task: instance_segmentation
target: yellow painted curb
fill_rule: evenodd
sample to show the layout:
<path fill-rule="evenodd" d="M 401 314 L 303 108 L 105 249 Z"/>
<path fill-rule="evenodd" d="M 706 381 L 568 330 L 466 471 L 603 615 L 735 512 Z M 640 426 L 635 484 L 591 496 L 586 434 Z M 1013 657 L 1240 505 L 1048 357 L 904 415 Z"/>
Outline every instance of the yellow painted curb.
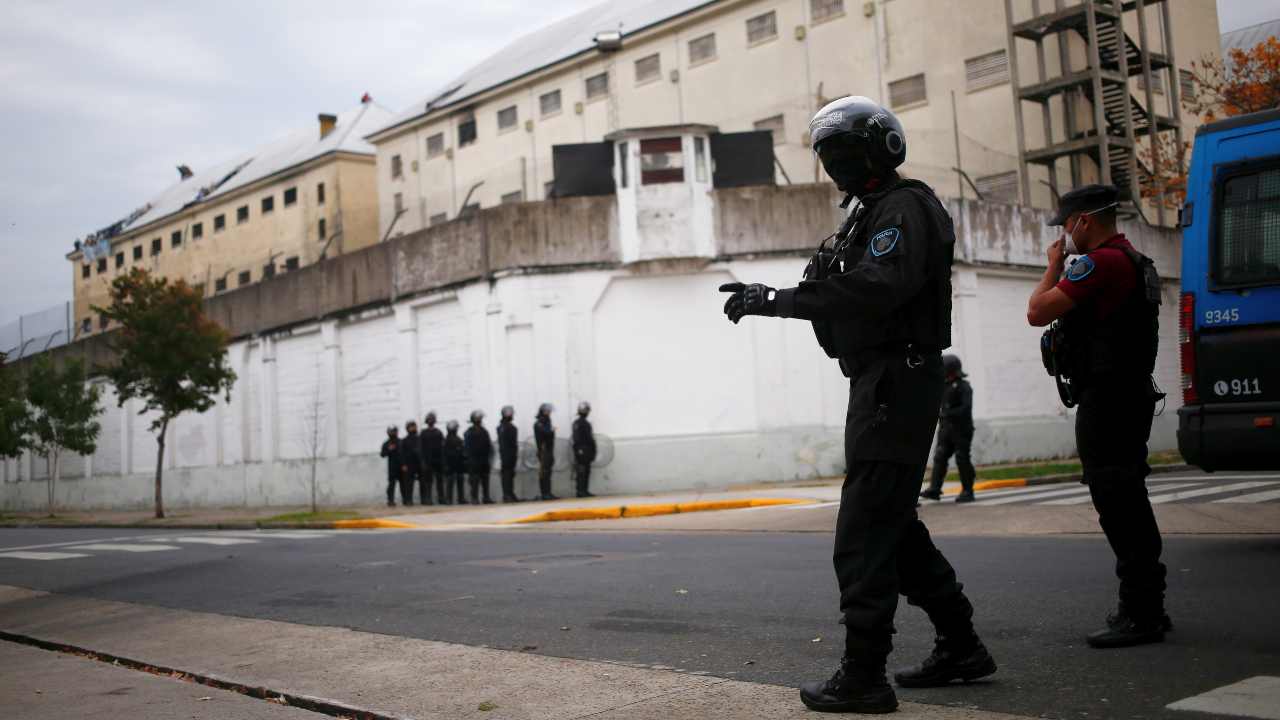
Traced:
<path fill-rule="evenodd" d="M 1012 478 L 1007 479 L 980 481 L 976 482 L 974 486 L 975 491 L 998 489 L 1002 488 L 1023 487 L 1027 485 L 1027 478 Z M 949 495 L 957 495 L 962 489 L 958 486 L 947 489 L 944 494 Z"/>
<path fill-rule="evenodd" d="M 651 504 L 553 510 L 509 521 L 515 524 L 584 520 L 616 519 L 626 517 L 647 517 L 659 515 L 695 512 L 810 503 L 812 500 L 788 498 L 750 498 L 744 499 L 679 503 Z"/>
<path fill-rule="evenodd" d="M 387 528 L 410 529 L 420 527 L 414 524 L 396 520 L 384 519 L 352 519 L 350 520 L 340 520 L 334 521 L 332 525 L 336 529 L 382 529 Z"/>

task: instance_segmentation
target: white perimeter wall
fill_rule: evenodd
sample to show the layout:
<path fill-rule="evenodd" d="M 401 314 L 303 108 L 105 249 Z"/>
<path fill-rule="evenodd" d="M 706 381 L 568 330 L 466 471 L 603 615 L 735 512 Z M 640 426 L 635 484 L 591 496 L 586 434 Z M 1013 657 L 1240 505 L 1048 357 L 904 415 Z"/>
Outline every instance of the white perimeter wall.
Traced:
<path fill-rule="evenodd" d="M 309 497 L 311 438 L 318 439 L 319 498 L 326 504 L 381 503 L 386 473 L 377 452 L 386 428 L 435 410 L 443 423 L 485 409 L 491 430 L 502 404 L 514 404 L 522 440 L 529 438 L 536 404 L 551 401 L 560 438 L 567 437 L 576 403 L 588 399 L 596 432 L 613 438 L 617 456 L 592 477 L 596 493 L 628 493 L 836 475 L 843 471 L 842 431 L 848 383 L 817 346 L 807 322 L 748 317 L 735 327 L 723 318 L 718 284 L 734 279 L 793 286 L 805 262 L 797 257 L 714 264 L 692 274 L 632 274 L 625 270 L 518 276 L 398 303 L 393 307 L 231 345 L 229 358 L 239 377 L 229 401 L 202 415 L 183 415 L 170 426 L 164 494 L 169 507 L 306 504 Z M 975 388 L 975 462 L 1071 455 L 1074 451 L 1071 413 L 1062 408 L 1038 357 L 1039 331 L 1025 325 L 1025 301 L 1039 272 L 958 265 L 955 274 L 954 350 L 962 356 Z M 109 385 L 103 392 L 102 433 L 94 456 L 67 458 L 57 496 L 65 508 L 141 508 L 149 506 L 157 445 L 135 403 L 119 408 Z M 0 462 L 0 507 L 10 510 L 43 508 L 46 498 L 44 461 L 30 457 Z M 1176 290 L 1166 289 L 1158 379 L 1165 390 L 1177 389 Z M 1152 449 L 1174 448 L 1177 398 L 1171 397 L 1152 434 Z M 516 490 L 525 496 L 535 493 L 532 473 L 522 472 Z M 568 473 L 558 472 L 554 491 L 569 493 Z"/>

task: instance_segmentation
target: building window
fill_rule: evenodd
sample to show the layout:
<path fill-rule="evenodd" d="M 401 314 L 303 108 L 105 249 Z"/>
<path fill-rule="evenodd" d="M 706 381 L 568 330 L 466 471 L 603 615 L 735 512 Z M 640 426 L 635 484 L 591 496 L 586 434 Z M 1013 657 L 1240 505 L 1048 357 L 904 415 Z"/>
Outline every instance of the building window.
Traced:
<path fill-rule="evenodd" d="M 241 271 L 238 276 L 238 286 L 243 286 L 249 284 L 251 280 L 251 271 L 245 270 L 247 271 Z"/>
<path fill-rule="evenodd" d="M 227 281 L 225 277 L 215 279 L 215 293 L 220 293 L 226 291 L 227 287 Z"/>
<path fill-rule="evenodd" d="M 81 326 L 81 334 L 89 334 L 92 330 L 92 319 L 88 317 L 82 319 Z"/>
<path fill-rule="evenodd" d="M 92 270 L 91 266 L 88 264 L 82 264 L 82 278 L 89 278 Z"/>
<path fill-rule="evenodd" d="M 316 188 L 317 198 L 317 204 L 323 205 L 325 202 L 325 186 L 323 182 L 318 183 Z"/>
<path fill-rule="evenodd" d="M 286 259 L 285 266 L 285 271 L 294 271 L 299 269 L 299 259 L 297 256 L 293 256 Z"/>
<path fill-rule="evenodd" d="M 182 235 L 181 231 L 175 231 L 171 233 L 171 247 L 176 248 L 182 246 Z"/>
<path fill-rule="evenodd" d="M 925 77 L 923 73 L 889 83 L 890 106 L 897 108 L 925 102 L 927 99 Z"/>
<path fill-rule="evenodd" d="M 327 237 L 327 231 L 326 220 L 322 218 L 318 222 L 318 238 L 322 240 Z"/>
<path fill-rule="evenodd" d="M 202 223 L 194 223 L 191 229 L 191 235 L 192 239 L 199 239 L 203 237 L 203 228 Z"/>
<path fill-rule="evenodd" d="M 283 194 L 283 205 L 286 207 L 290 206 L 296 203 L 297 197 L 297 187 L 286 188 Z"/>
<path fill-rule="evenodd" d="M 747 40 L 749 44 L 754 44 L 777 38 L 777 32 L 776 11 L 771 11 L 746 20 Z"/>
<path fill-rule="evenodd" d="M 523 202 L 523 191 L 519 190 L 501 195 L 500 202 L 503 204 L 518 203 Z"/>
<path fill-rule="evenodd" d="M 619 183 L 620 187 L 624 188 L 628 187 L 629 179 L 629 167 L 628 163 L 629 151 L 629 143 L 625 141 L 618 143 L 618 155 Z"/>
<path fill-rule="evenodd" d="M 109 318 L 105 315 L 99 315 L 99 330 L 104 330 L 108 328 L 109 322 Z"/>
<path fill-rule="evenodd" d="M 108 268 L 108 263 L 106 258 L 99 258 L 97 261 L 97 272 L 101 274 L 106 272 Z"/>
<path fill-rule="evenodd" d="M 125 263 L 125 256 L 124 252 L 118 252 L 115 257 L 115 268 L 119 269 L 123 267 Z"/>
<path fill-rule="evenodd" d="M 1183 69 L 1178 69 L 1180 94 L 1182 98 L 1192 98 L 1197 96 L 1196 82 L 1194 74 L 1190 71 Z"/>
<path fill-rule="evenodd" d="M 716 45 L 715 34 L 712 33 L 690 40 L 688 44 L 689 58 L 689 65 L 694 65 L 713 60 L 716 58 Z"/>
<path fill-rule="evenodd" d="M 475 117 L 469 116 L 458 123 L 458 143 L 459 147 L 465 146 L 476 142 L 477 138 L 477 127 Z"/>
<path fill-rule="evenodd" d="M 137 245 L 133 247 L 133 260 L 137 261 L 142 260 L 143 256 L 143 249 L 141 245 Z"/>
<path fill-rule="evenodd" d="M 402 159 L 400 155 L 396 154 L 391 157 L 391 163 L 390 170 L 392 179 L 398 179 L 402 178 L 403 174 Z"/>
<path fill-rule="evenodd" d="M 642 58 L 635 61 L 635 82 L 639 84 L 659 79 L 661 72 L 660 55 L 656 53 Z"/>
<path fill-rule="evenodd" d="M 444 153 L 444 137 L 443 133 L 437 133 L 428 137 L 426 141 L 426 150 L 428 158 L 439 156 Z"/>
<path fill-rule="evenodd" d="M 513 105 L 502 109 L 497 112 L 497 122 L 499 131 L 503 131 L 513 129 L 516 125 L 518 121 L 518 114 L 517 107 Z"/>
<path fill-rule="evenodd" d="M 226 224 L 226 219 L 225 214 L 220 214 L 215 216 L 213 226 L 215 233 L 225 230 Z"/>
<path fill-rule="evenodd" d="M 608 73 L 605 72 L 586 78 L 585 83 L 585 90 L 586 98 L 590 100 L 607 96 L 609 92 L 609 82 Z"/>
<path fill-rule="evenodd" d="M 996 51 L 967 59 L 965 61 L 966 89 L 970 92 L 1006 83 L 1010 80 L 1007 54 L 1004 48 Z"/>
<path fill-rule="evenodd" d="M 772 141 L 775 146 L 780 145 L 785 143 L 785 128 L 784 115 L 780 114 L 772 117 L 761 120 L 754 123 L 754 129 L 760 131 L 769 131 L 772 136 Z"/>
<path fill-rule="evenodd" d="M 249 207 L 247 205 L 237 208 L 236 214 L 237 224 L 243 224 L 249 220 Z"/>
<path fill-rule="evenodd" d="M 643 185 L 684 182 L 681 137 L 646 139 L 640 141 L 641 181 Z"/>
<path fill-rule="evenodd" d="M 1015 170 L 1002 173 L 975 178 L 974 184 L 984 201 L 1011 204 L 1016 203 L 1018 194 L 1018 174 Z"/>
<path fill-rule="evenodd" d="M 543 94 L 539 97 L 540 112 L 543 117 L 560 112 L 561 108 L 561 93 L 559 89 Z"/>
<path fill-rule="evenodd" d="M 261 199 L 261 214 L 265 215 L 274 211 L 274 196 L 268 196 Z"/>
<path fill-rule="evenodd" d="M 157 256 L 161 253 L 162 247 L 162 242 L 161 238 L 154 238 L 151 243 L 151 256 Z"/>
<path fill-rule="evenodd" d="M 811 21 L 818 22 L 836 17 L 844 14 L 844 0 L 810 0 L 810 7 Z"/>
<path fill-rule="evenodd" d="M 398 215 L 402 213 L 404 209 L 403 200 L 403 194 L 398 192 L 393 195 L 394 212 Z"/>
<path fill-rule="evenodd" d="M 1151 72 L 1152 84 L 1151 89 L 1153 93 L 1160 94 L 1164 94 L 1164 87 L 1163 76 L 1158 72 Z M 1146 87 L 1145 77 L 1142 73 L 1137 76 L 1137 85 L 1138 89 L 1145 91 Z"/>

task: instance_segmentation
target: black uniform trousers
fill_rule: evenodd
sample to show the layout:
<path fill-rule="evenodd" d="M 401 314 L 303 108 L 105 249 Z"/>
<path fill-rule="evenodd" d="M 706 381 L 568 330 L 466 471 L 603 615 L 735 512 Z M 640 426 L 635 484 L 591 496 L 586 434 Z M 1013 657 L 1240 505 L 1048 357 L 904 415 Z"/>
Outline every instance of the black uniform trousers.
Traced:
<path fill-rule="evenodd" d="M 419 502 L 424 505 L 433 505 L 433 488 L 435 472 L 430 464 L 425 462 L 421 464 L 418 476 L 419 496 Z"/>
<path fill-rule="evenodd" d="M 473 504 L 479 503 L 482 499 L 486 502 L 490 502 L 490 491 L 489 487 L 491 470 L 490 467 L 470 469 L 468 475 L 470 487 L 470 497 Z"/>
<path fill-rule="evenodd" d="M 972 608 L 951 565 L 932 542 L 930 534 L 916 512 L 917 497 L 923 478 L 929 439 L 938 416 L 942 384 L 940 359 L 933 353 L 916 366 L 907 366 L 901 356 L 881 356 L 855 370 L 844 437 L 848 470 L 842 490 L 836 528 L 833 560 L 840 590 L 840 605 L 846 627 L 846 657 L 869 668 L 882 668 L 892 647 L 893 621 L 900 595 L 927 612 L 939 636 L 965 642 L 973 637 Z"/>
<path fill-rule="evenodd" d="M 591 471 L 591 461 L 581 458 L 574 457 L 574 469 L 575 489 L 577 496 L 584 497 L 589 491 L 589 483 Z"/>
<path fill-rule="evenodd" d="M 973 490 L 976 473 L 970 457 L 974 429 L 970 426 L 953 426 L 942 423 L 939 427 L 933 458 L 930 490 L 940 491 L 946 476 L 950 459 L 954 455 L 959 473 L 963 491 L 970 494 Z"/>
<path fill-rule="evenodd" d="M 515 498 L 514 488 L 514 480 L 516 465 L 514 460 L 509 463 L 504 461 L 501 465 L 500 470 L 500 476 L 504 502 Z"/>
<path fill-rule="evenodd" d="M 551 488 L 552 474 L 554 466 L 554 457 L 548 453 L 545 452 L 540 454 L 539 461 L 539 472 L 538 476 L 540 495 L 544 497 L 551 495 Z"/>
<path fill-rule="evenodd" d="M 401 489 L 402 505 L 413 505 L 413 499 L 415 488 L 421 475 L 420 465 L 414 462 L 408 462 L 407 469 L 403 474 L 401 480 Z"/>
<path fill-rule="evenodd" d="M 386 492 L 388 505 L 394 505 L 397 486 L 402 482 L 401 473 L 397 470 L 388 469 L 388 482 Z"/>
<path fill-rule="evenodd" d="M 1129 616 L 1139 621 L 1157 621 L 1163 616 L 1166 567 L 1159 561 L 1163 544 L 1144 481 L 1151 470 L 1146 461 L 1155 402 L 1149 377 L 1131 379 L 1096 382 L 1084 388 L 1079 399 L 1076 421 L 1076 441 L 1083 468 L 1083 482 L 1087 484 L 1102 528 L 1116 557 L 1116 574 L 1120 581 L 1119 597 L 1121 605 Z"/>

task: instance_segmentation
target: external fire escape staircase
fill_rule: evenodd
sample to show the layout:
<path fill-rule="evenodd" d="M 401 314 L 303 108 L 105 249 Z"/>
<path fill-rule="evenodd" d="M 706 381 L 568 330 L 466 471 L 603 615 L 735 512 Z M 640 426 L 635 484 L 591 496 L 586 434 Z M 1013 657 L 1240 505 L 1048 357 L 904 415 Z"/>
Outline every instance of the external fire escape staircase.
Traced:
<path fill-rule="evenodd" d="M 1023 164 L 1022 187 L 1024 202 L 1030 197 L 1029 165 L 1045 166 L 1050 186 L 1057 195 L 1057 163 L 1064 158 L 1070 162 L 1073 185 L 1082 182 L 1081 158 L 1091 159 L 1098 181 L 1117 185 L 1132 211 L 1142 186 L 1149 183 L 1151 172 L 1138 158 L 1138 139 L 1173 131 L 1181 143 L 1181 128 L 1175 111 L 1161 115 L 1152 96 L 1156 74 L 1162 74 L 1172 110 L 1178 108 L 1178 85 L 1169 29 L 1167 0 L 1087 0 L 1067 7 L 1062 0 L 1030 0 L 1031 17 L 1016 20 L 1013 0 L 1006 0 L 1011 78 L 1014 84 L 1018 145 Z M 1028 149 L 1022 114 L 1023 102 L 1040 104 L 1044 128 L 1044 145 Z M 1039 80 L 1030 84 L 1020 84 L 1017 59 L 1018 40 L 1035 44 Z M 1158 5 L 1163 15 L 1163 53 L 1148 49 L 1146 7 Z M 1044 40 L 1050 36 L 1056 37 L 1059 73 L 1051 77 L 1047 71 Z M 1135 20 L 1140 34 L 1137 42 L 1124 30 L 1126 13 Z M 1141 103 L 1130 91 L 1130 79 L 1136 76 L 1142 80 L 1137 86 L 1147 94 Z M 1071 58 L 1083 48 L 1086 67 L 1074 70 Z M 1040 5 L 1053 3 L 1053 10 L 1040 12 Z M 1091 121 L 1082 122 L 1086 107 Z M 1059 120 L 1054 123 L 1055 107 Z"/>

